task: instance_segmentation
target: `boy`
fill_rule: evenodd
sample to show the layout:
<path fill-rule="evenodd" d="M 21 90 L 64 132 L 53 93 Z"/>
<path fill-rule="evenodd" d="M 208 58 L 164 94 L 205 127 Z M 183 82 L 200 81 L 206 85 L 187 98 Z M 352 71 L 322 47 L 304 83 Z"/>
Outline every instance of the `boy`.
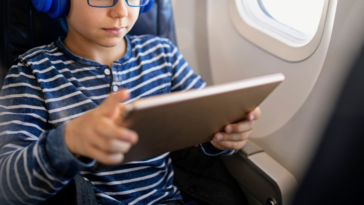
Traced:
<path fill-rule="evenodd" d="M 64 187 L 79 173 L 93 184 L 98 204 L 155 204 L 172 202 L 179 203 L 182 199 L 177 187 L 173 186 L 173 171 L 169 153 L 149 159 L 130 163 L 110 169 L 97 172 L 92 169 L 95 160 L 105 164 L 112 165 L 121 163 L 124 155 L 138 139 L 137 133 L 119 126 L 118 122 L 124 107 L 120 102 L 129 103 L 140 98 L 174 91 L 203 88 L 205 84 L 199 76 L 193 73 L 175 46 L 165 39 L 149 36 L 130 37 L 126 35 L 138 18 L 139 7 L 129 7 L 140 0 L 119 1 L 107 0 L 72 0 L 67 18 L 69 33 L 65 39 L 60 39 L 49 45 L 33 49 L 18 57 L 7 75 L 0 96 L 0 204 L 37 204 L 51 197 Z M 200 145 L 204 152 L 209 155 L 230 154 L 243 147 L 252 130 L 253 122 L 247 121 L 225 127 L 226 133 L 217 133 L 213 141 Z M 248 120 L 259 119 L 260 110 L 249 114 Z"/>

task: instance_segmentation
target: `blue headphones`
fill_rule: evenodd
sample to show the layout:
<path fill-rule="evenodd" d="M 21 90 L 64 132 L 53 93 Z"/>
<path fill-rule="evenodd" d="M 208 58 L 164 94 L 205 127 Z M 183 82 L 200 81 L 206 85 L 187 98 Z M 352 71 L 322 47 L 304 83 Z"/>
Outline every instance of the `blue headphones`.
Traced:
<path fill-rule="evenodd" d="M 64 17 L 68 14 L 70 7 L 70 0 L 32 0 L 32 2 L 36 10 L 40 12 L 44 12 L 48 14 L 51 18 L 59 18 Z M 148 12 L 151 8 L 154 2 L 154 0 L 150 0 L 148 4 L 146 6 L 140 7 L 140 11 L 139 16 L 143 13 Z"/>

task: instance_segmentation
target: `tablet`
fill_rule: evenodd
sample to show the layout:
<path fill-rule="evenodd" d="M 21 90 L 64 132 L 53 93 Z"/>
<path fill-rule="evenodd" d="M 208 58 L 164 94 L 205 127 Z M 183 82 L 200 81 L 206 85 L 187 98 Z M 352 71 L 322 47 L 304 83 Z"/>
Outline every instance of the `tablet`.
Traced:
<path fill-rule="evenodd" d="M 274 74 L 266 76 L 248 79 L 220 85 L 211 86 L 203 89 L 178 92 L 140 99 L 130 104 L 126 105 L 126 111 L 123 117 L 123 125 L 137 132 L 139 136 L 139 141 L 125 156 L 123 164 L 128 162 L 142 160 L 160 155 L 169 152 L 211 141 L 216 133 L 224 130 L 225 126 L 231 123 L 243 120 L 249 112 L 254 110 L 284 79 L 284 74 Z M 95 168 L 100 169 L 99 164 Z"/>

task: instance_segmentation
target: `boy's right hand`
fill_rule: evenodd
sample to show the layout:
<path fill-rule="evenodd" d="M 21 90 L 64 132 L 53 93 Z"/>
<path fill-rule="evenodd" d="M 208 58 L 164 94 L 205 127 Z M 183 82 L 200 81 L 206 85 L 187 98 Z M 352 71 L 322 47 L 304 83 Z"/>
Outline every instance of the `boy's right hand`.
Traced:
<path fill-rule="evenodd" d="M 136 144 L 138 140 L 138 136 L 137 133 L 121 126 L 120 125 L 121 117 L 126 107 L 121 102 L 126 100 L 130 97 L 128 93 L 125 89 L 109 95 L 100 106 L 69 122 L 65 127 L 64 137 L 66 145 L 72 154 L 79 155 L 94 159 L 106 165 L 115 165 L 121 163 L 124 158 L 124 154 L 128 152 L 132 145 Z"/>

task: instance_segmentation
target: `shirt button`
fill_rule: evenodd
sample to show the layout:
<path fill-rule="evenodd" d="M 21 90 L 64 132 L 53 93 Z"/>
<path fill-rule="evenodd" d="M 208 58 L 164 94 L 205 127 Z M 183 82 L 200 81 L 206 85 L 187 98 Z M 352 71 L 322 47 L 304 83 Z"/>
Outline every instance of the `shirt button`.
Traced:
<path fill-rule="evenodd" d="M 112 88 L 114 92 L 117 92 L 119 90 L 118 86 L 114 85 L 116 86 L 112 86 L 114 87 Z"/>
<path fill-rule="evenodd" d="M 106 75 L 110 75 L 111 73 L 110 69 L 106 68 L 104 71 L 104 72 Z"/>

